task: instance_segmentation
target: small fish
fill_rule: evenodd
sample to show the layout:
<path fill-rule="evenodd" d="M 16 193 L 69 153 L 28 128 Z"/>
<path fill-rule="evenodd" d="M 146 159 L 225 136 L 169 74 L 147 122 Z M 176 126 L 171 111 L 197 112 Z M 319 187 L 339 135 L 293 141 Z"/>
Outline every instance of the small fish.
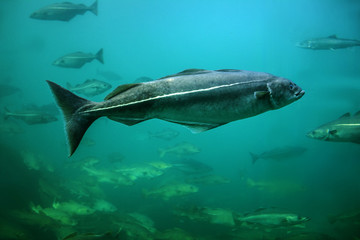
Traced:
<path fill-rule="evenodd" d="M 55 66 L 67 68 L 80 68 L 85 64 L 94 60 L 95 59 L 99 61 L 100 63 L 104 64 L 103 55 L 103 49 L 100 49 L 95 55 L 88 53 L 79 52 L 71 53 L 61 57 L 53 62 L 54 67 Z"/>
<path fill-rule="evenodd" d="M 107 80 L 114 81 L 118 81 L 122 80 L 122 77 L 118 74 L 116 72 L 110 71 L 102 71 L 98 69 L 97 70 L 97 75 L 101 76 L 107 79 Z"/>
<path fill-rule="evenodd" d="M 155 189 L 151 190 L 144 190 L 143 192 L 146 197 L 149 197 L 160 198 L 167 201 L 168 200 L 174 197 L 178 197 L 187 195 L 189 194 L 198 192 L 199 188 L 197 186 L 189 184 L 181 183 L 177 183 L 173 184 L 167 184 Z"/>
<path fill-rule="evenodd" d="M 83 83 L 73 86 L 69 83 L 67 83 L 67 87 L 69 90 L 79 94 L 82 94 L 88 97 L 92 97 L 103 93 L 110 89 L 112 87 L 111 84 L 99 80 L 93 79 L 88 79 Z"/>
<path fill-rule="evenodd" d="M 360 111 L 351 116 L 349 112 L 345 114 L 338 119 L 325 124 L 306 134 L 306 136 L 312 138 L 325 141 L 340 142 L 350 142 L 360 144 Z"/>
<path fill-rule="evenodd" d="M 237 70 L 218 70 L 214 71 L 199 69 L 190 69 L 176 74 L 167 76 L 154 81 L 141 83 L 121 85 L 106 97 L 104 102 L 93 102 L 79 97 L 51 81 L 47 81 L 58 104 L 62 108 L 66 121 L 66 127 L 70 148 L 70 156 L 74 153 L 88 127 L 97 119 L 103 116 L 130 126 L 151 119 L 155 118 L 187 126 L 194 132 L 203 132 L 237 120 L 254 116 L 272 110 L 281 108 L 301 98 L 306 92 L 290 80 L 266 73 Z"/>
<path fill-rule="evenodd" d="M 297 157 L 303 154 L 307 149 L 302 147 L 292 146 L 287 146 L 283 147 L 280 147 L 272 149 L 273 150 L 266 151 L 260 154 L 255 154 L 250 152 L 250 153 L 253 165 L 258 159 L 282 160 Z"/>
<path fill-rule="evenodd" d="M 218 175 L 212 174 L 210 175 L 197 176 L 184 180 L 188 183 L 195 184 L 202 184 L 206 185 L 217 184 L 225 184 L 230 183 L 230 179 Z"/>
<path fill-rule="evenodd" d="M 260 209 L 252 213 L 246 214 L 242 216 L 237 216 L 235 219 L 241 223 L 247 223 L 268 227 L 285 227 L 303 224 L 304 223 L 310 220 L 310 218 L 308 217 L 302 217 L 296 214 L 292 213 L 285 213 L 279 212 L 267 211 L 267 209 Z"/>
<path fill-rule="evenodd" d="M 53 122 L 58 120 L 54 115 L 39 111 L 35 110 L 25 110 L 14 112 L 9 111 L 6 107 L 4 116 L 5 120 L 11 117 L 17 119 L 21 120 L 30 125 L 39 124 L 43 124 Z"/>
<path fill-rule="evenodd" d="M 169 128 L 167 128 L 160 131 L 153 132 L 149 132 L 149 136 L 152 138 L 156 138 L 168 141 L 172 140 L 178 136 L 179 134 L 179 132 Z"/>
<path fill-rule="evenodd" d="M 200 152 L 200 149 L 196 146 L 192 144 L 187 142 L 182 142 L 184 143 L 175 144 L 177 145 L 167 148 L 159 148 L 159 154 L 160 158 L 162 158 L 166 155 L 168 154 L 172 154 L 178 157 L 181 157 L 196 154 Z"/>
<path fill-rule="evenodd" d="M 6 84 L 0 84 L 0 98 L 12 95 L 18 92 L 20 92 L 20 89 L 16 87 L 11 86 Z"/>
<path fill-rule="evenodd" d="M 184 160 L 177 161 L 172 164 L 173 168 L 187 175 L 206 174 L 214 170 L 213 169 L 213 168 L 206 164 L 196 160 L 192 159 L 182 159 Z"/>
<path fill-rule="evenodd" d="M 42 20 L 51 20 L 64 21 L 68 21 L 75 17 L 77 15 L 82 15 L 86 12 L 89 11 L 96 15 L 97 17 L 98 11 L 98 4 L 97 0 L 92 4 L 92 5 L 88 7 L 83 4 L 74 4 L 69 2 L 57 3 L 52 4 L 48 6 L 46 6 L 36 11 L 30 15 L 30 18 Z"/>
<path fill-rule="evenodd" d="M 123 238 L 119 238 L 119 234 L 116 234 L 115 236 L 111 233 L 110 232 L 103 234 L 85 233 L 79 233 L 75 232 L 65 237 L 63 240 L 110 240 L 121 239 Z"/>
<path fill-rule="evenodd" d="M 351 211 L 345 212 L 335 215 L 329 215 L 328 218 L 329 223 L 333 224 L 337 222 L 348 223 L 354 223 L 358 224 L 360 221 L 360 209 L 354 209 Z"/>
<path fill-rule="evenodd" d="M 316 38 L 302 41 L 302 42 L 297 43 L 297 47 L 308 49 L 317 50 L 331 50 L 343 48 L 347 48 L 356 46 L 360 46 L 360 42 L 359 40 L 345 39 L 339 38 L 335 35 L 333 35 L 323 38 Z"/>

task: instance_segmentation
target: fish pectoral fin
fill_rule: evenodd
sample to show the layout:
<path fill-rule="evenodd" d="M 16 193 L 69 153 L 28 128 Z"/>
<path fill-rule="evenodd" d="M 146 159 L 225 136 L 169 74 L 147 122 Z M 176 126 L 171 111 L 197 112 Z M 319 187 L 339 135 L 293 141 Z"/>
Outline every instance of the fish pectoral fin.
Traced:
<path fill-rule="evenodd" d="M 260 99 L 265 97 L 271 94 L 270 93 L 269 91 L 257 91 L 253 93 L 255 94 L 254 95 L 256 99 Z"/>
<path fill-rule="evenodd" d="M 120 118 L 112 116 L 109 116 L 108 118 L 114 121 L 115 121 L 119 122 L 128 126 L 132 126 L 141 122 L 145 120 L 146 119 L 132 119 Z"/>
<path fill-rule="evenodd" d="M 118 86 L 118 87 L 109 94 L 106 96 L 104 100 L 108 100 L 128 90 L 134 87 L 141 85 L 140 83 L 135 83 L 137 84 L 126 84 Z"/>

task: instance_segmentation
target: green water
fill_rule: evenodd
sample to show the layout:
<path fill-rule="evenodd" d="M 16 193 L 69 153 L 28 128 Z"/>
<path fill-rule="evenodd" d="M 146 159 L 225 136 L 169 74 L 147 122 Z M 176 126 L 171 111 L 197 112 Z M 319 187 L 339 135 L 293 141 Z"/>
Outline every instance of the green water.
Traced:
<path fill-rule="evenodd" d="M 360 150 L 357 144 L 319 141 L 305 137 L 307 132 L 348 112 L 353 114 L 359 110 L 360 47 L 334 50 L 306 50 L 295 46 L 298 41 L 337 34 L 341 38 L 360 39 L 360 2 L 353 0 L 288 0 L 167 1 L 163 0 L 99 0 L 98 17 L 89 12 L 75 17 L 68 22 L 29 19 L 30 14 L 40 8 L 53 3 L 49 1 L 0 0 L 0 84 L 16 87 L 21 90 L 0 98 L 0 110 L 19 111 L 31 105 L 56 104 L 45 80 L 51 80 L 63 86 L 68 82 L 75 85 L 92 78 L 108 82 L 113 86 L 134 82 L 137 78 L 145 76 L 155 79 L 190 68 L 217 69 L 237 69 L 265 72 L 290 79 L 306 91 L 304 97 L 286 107 L 250 118 L 237 121 L 203 133 L 194 134 L 183 126 L 159 120 L 150 120 L 131 127 L 103 118 L 99 119 L 90 127 L 75 154 L 69 159 L 62 115 L 55 111 L 58 121 L 43 124 L 29 125 L 18 119 L 1 117 L 0 124 L 0 239 L 62 239 L 73 232 L 101 234 L 109 232 L 122 239 L 359 239 L 360 201 L 359 156 Z M 295 213 L 312 219 L 301 226 L 268 226 L 246 223 L 236 220 L 237 216 L 259 213 L 258 208 L 265 208 L 267 212 Z M 104 49 L 104 65 L 95 60 L 79 69 L 70 69 L 53 66 L 52 62 L 63 55 L 74 52 L 96 53 L 100 48 Z M 306 153 L 281 160 L 261 159 L 252 165 L 250 152 L 259 153 L 288 145 L 306 148 Z M 213 217 L 221 214 L 213 213 L 198 219 L 176 214 L 181 210 L 194 208 L 221 209 L 231 213 L 235 223 L 231 224 L 223 218 L 216 222 Z M 166 149 L 186 143 L 200 150 L 194 153 L 159 155 L 161 149 Z M 227 181 L 221 183 L 189 183 L 194 177 L 219 176 Z M 196 172 L 193 165 L 183 166 L 190 160 L 207 165 L 206 172 Z M 197 190 L 180 194 L 184 189 L 176 189 L 181 184 L 192 184 Z M 175 135 L 167 139 L 158 138 L 154 133 L 170 131 Z M 98 72 L 114 72 L 121 80 L 108 79 Z M 90 99 L 100 102 L 109 91 Z M 91 5 L 93 0 L 84 0 L 75 2 Z M 334 224 L 328 220 L 334 215 L 339 217 Z M 169 187 L 161 194 L 152 193 L 165 187 Z"/>

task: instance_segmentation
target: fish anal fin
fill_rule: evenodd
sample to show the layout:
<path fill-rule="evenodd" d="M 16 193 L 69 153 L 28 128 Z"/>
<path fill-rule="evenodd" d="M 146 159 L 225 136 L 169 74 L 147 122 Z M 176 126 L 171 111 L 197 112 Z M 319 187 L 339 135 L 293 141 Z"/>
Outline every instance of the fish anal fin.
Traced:
<path fill-rule="evenodd" d="M 118 87 L 109 94 L 106 96 L 104 100 L 108 100 L 128 90 L 137 86 L 142 85 L 139 83 L 135 83 L 137 84 L 126 84 L 118 86 Z"/>
<path fill-rule="evenodd" d="M 119 122 L 128 126 L 132 126 L 148 119 L 130 119 L 122 118 L 111 116 L 108 117 L 108 118 L 114 121 L 115 121 Z"/>
<path fill-rule="evenodd" d="M 210 124 L 192 123 L 180 122 L 172 121 L 168 121 L 171 122 L 182 125 L 188 128 L 189 128 L 192 133 L 199 133 L 204 132 L 209 130 L 220 126 L 225 124 Z"/>
<path fill-rule="evenodd" d="M 64 240 L 66 240 L 74 237 L 77 236 L 77 232 L 73 232 L 75 233 L 72 233 L 64 238 Z"/>

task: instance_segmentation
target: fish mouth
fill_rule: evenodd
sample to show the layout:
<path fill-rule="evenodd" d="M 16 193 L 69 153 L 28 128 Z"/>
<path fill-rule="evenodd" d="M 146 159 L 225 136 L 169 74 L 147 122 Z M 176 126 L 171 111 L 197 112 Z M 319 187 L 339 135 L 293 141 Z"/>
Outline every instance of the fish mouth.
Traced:
<path fill-rule="evenodd" d="M 295 97 L 298 99 L 302 97 L 305 93 L 305 91 L 303 90 L 301 90 L 295 93 Z"/>

